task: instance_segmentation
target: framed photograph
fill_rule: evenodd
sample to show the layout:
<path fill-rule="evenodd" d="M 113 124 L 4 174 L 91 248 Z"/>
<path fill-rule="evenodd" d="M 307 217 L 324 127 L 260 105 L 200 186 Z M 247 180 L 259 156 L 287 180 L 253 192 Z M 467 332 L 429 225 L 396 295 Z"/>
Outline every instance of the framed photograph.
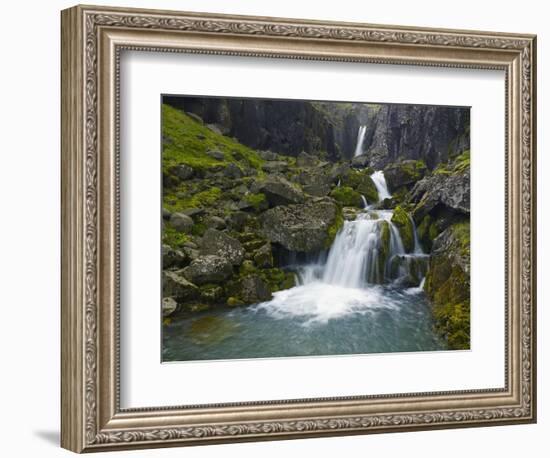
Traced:
<path fill-rule="evenodd" d="M 529 35 L 83 6 L 62 11 L 62 447 L 79 452 L 536 422 L 536 209 L 536 70 L 536 37 Z"/>

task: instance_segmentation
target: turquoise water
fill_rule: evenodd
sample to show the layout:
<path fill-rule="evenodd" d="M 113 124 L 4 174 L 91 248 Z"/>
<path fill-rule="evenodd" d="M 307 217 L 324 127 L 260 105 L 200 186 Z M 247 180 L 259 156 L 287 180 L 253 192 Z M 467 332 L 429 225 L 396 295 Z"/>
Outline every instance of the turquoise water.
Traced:
<path fill-rule="evenodd" d="M 233 309 L 221 308 L 186 317 L 172 319 L 171 324 L 163 326 L 163 361 L 179 361 L 334 355 L 425 351 L 446 350 L 445 342 L 436 335 L 433 328 L 433 321 L 428 301 L 420 288 L 401 288 L 377 285 L 359 289 L 341 287 L 315 282 L 276 293 L 273 301 L 253 306 Z"/>

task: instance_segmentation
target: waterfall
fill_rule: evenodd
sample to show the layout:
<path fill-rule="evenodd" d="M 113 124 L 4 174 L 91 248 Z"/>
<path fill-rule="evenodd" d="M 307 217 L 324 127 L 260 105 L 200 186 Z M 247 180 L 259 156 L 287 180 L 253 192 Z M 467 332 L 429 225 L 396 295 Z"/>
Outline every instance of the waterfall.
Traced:
<path fill-rule="evenodd" d="M 367 209 L 368 205 L 368 203 L 364 195 L 361 195 L 361 198 L 364 210 L 365 209 Z"/>
<path fill-rule="evenodd" d="M 355 221 L 346 221 L 343 227 L 337 235 L 329 253 L 322 278 L 323 283 L 354 288 L 361 288 L 368 284 L 378 284 L 386 282 L 387 276 L 391 276 L 391 263 L 396 256 L 405 254 L 402 241 L 398 230 L 391 221 L 392 211 L 383 210 L 379 211 L 362 213 Z M 389 229 L 389 240 L 384 243 L 382 232 L 386 224 Z"/>
<path fill-rule="evenodd" d="M 362 154 L 363 150 L 363 144 L 367 126 L 363 125 L 359 127 L 359 128 L 354 156 L 355 157 L 356 157 Z"/>
<path fill-rule="evenodd" d="M 379 201 L 380 202 L 387 198 L 391 198 L 391 195 L 388 190 L 386 181 L 384 175 L 383 171 L 376 171 L 371 175 L 371 179 L 372 179 L 377 190 L 378 191 Z"/>
<path fill-rule="evenodd" d="M 409 218 L 411 222 L 413 230 L 414 249 L 413 253 L 420 255 L 424 254 L 422 247 L 418 238 L 417 230 L 416 225 L 412 217 L 410 215 Z"/>

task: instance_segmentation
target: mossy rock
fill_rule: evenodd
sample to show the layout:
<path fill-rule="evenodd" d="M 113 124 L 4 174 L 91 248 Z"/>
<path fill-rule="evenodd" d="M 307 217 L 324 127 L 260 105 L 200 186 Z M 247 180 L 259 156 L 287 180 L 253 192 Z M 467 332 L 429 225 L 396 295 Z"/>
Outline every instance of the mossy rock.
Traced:
<path fill-rule="evenodd" d="M 372 169 L 356 170 L 351 169 L 342 179 L 342 185 L 345 186 L 350 187 L 366 198 L 368 203 L 374 203 L 378 201 L 378 192 L 374 183 L 370 176 L 372 173 Z"/>
<path fill-rule="evenodd" d="M 249 193 L 243 197 L 243 200 L 251 206 L 256 212 L 260 212 L 266 210 L 269 206 L 269 204 L 264 193 Z"/>
<path fill-rule="evenodd" d="M 423 160 L 404 160 L 390 165 L 385 168 L 384 173 L 389 189 L 392 194 L 402 187 L 410 188 L 418 181 L 424 177 L 428 170 L 426 165 Z"/>
<path fill-rule="evenodd" d="M 378 258 L 379 278 L 379 282 L 383 282 L 385 277 L 385 267 L 389 257 L 390 253 L 390 243 L 391 233 L 390 224 L 386 221 L 382 221 L 380 231 L 380 242 Z"/>
<path fill-rule="evenodd" d="M 343 206 L 351 206 L 361 208 L 362 204 L 361 194 L 356 191 L 352 188 L 348 186 L 342 186 L 334 188 L 329 195 L 332 197 Z"/>
<path fill-rule="evenodd" d="M 325 248 L 329 248 L 332 244 L 337 234 L 344 224 L 344 218 L 342 212 L 343 211 L 338 207 L 335 219 L 332 225 L 328 229 L 327 234 L 328 236 L 325 244 Z"/>
<path fill-rule="evenodd" d="M 468 221 L 454 225 L 445 230 L 434 242 L 432 255 L 430 260 L 424 288 L 427 295 L 432 301 L 437 331 L 446 338 L 450 349 L 470 349 L 470 277 L 469 273 L 470 255 L 470 226 Z"/>
<path fill-rule="evenodd" d="M 212 284 L 203 285 L 199 288 L 200 294 L 200 299 L 206 303 L 213 304 L 218 303 L 222 300 L 224 295 L 224 291 L 222 287 L 218 285 Z"/>
<path fill-rule="evenodd" d="M 414 250 L 414 232 L 413 225 L 411 219 L 406 211 L 400 206 L 395 208 L 391 221 L 396 226 L 399 231 L 403 244 L 405 250 L 408 254 Z"/>

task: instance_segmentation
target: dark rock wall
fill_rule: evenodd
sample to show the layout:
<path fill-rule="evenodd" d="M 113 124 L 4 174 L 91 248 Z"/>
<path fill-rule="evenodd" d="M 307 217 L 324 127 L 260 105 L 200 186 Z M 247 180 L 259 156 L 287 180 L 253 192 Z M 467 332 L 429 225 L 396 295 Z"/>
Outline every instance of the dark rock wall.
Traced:
<path fill-rule="evenodd" d="M 389 104 L 384 105 L 345 103 L 315 102 L 290 100 L 252 99 L 205 97 L 165 96 L 163 102 L 201 117 L 206 124 L 214 124 L 225 134 L 254 149 L 268 150 L 296 157 L 302 151 L 332 160 L 349 159 L 354 153 L 360 124 L 367 126 L 363 149 L 368 158 L 368 165 L 376 169 L 382 169 L 388 164 L 405 159 L 423 159 L 430 170 L 440 162 L 447 160 L 450 154 L 457 153 L 469 148 L 469 136 L 470 114 L 469 108 L 454 107 Z"/>

